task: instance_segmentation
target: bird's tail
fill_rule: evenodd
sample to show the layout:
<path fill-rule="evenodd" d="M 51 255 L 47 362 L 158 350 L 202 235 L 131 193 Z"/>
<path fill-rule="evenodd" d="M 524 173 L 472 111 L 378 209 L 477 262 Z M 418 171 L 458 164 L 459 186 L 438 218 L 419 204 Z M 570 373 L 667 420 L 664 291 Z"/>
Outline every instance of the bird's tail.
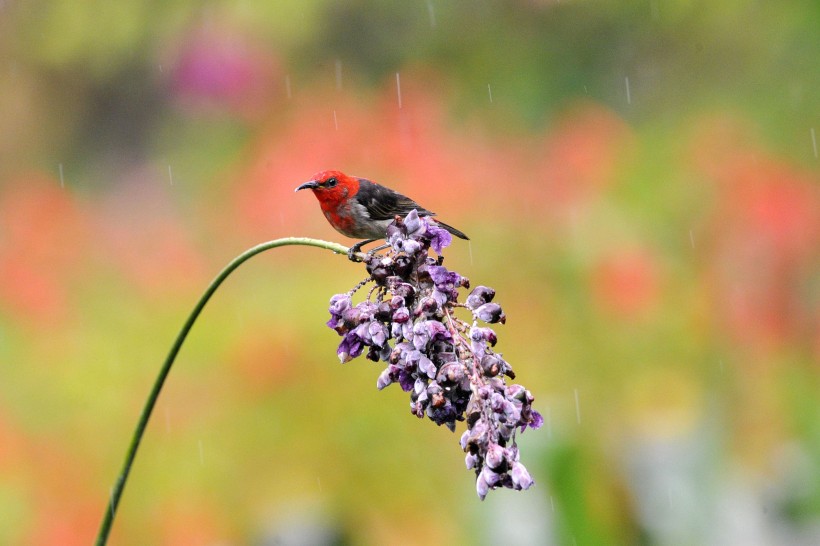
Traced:
<path fill-rule="evenodd" d="M 437 223 L 446 230 L 453 235 L 460 238 L 465 240 L 469 240 L 468 236 L 459 230 L 437 219 L 436 218 L 436 223 Z"/>

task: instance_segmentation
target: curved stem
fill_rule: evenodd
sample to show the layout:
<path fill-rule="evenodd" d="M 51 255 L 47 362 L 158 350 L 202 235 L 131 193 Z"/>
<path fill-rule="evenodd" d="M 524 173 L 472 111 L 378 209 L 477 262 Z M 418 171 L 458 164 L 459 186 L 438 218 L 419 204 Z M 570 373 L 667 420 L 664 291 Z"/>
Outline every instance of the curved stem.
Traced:
<path fill-rule="evenodd" d="M 148 422 L 166 378 L 181 347 L 193 325 L 204 307 L 216 290 L 229 275 L 243 263 L 252 257 L 267 250 L 283 246 L 295 245 L 310 246 L 327 249 L 339 254 L 347 254 L 348 248 L 336 243 L 309 238 L 290 237 L 266 242 L 250 248 L 235 258 L 214 278 L 197 303 L 179 332 L 162 366 L 144 406 L 125 457 L 123 465 L 112 490 L 109 505 L 105 513 L 96 541 L 96 546 L 102 546 L 106 544 L 123 490 Z"/>

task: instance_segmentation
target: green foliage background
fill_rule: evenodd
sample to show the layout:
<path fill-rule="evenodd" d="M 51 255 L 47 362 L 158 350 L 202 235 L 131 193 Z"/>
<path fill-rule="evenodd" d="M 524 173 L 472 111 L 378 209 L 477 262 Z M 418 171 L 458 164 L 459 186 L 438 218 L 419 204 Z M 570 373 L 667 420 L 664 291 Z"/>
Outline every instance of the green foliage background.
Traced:
<path fill-rule="evenodd" d="M 354 544 L 807 544 L 817 540 L 820 516 L 820 380 L 818 137 L 820 130 L 820 4 L 812 0 L 772 2 L 435 1 L 117 2 L 0 1 L 0 542 L 7 544 L 88 544 L 94 536 L 140 406 L 178 328 L 210 278 L 234 255 L 263 240 L 292 235 L 346 241 L 326 225 L 311 197 L 291 191 L 318 169 L 338 168 L 385 183 L 414 197 L 472 236 L 448 250 L 446 263 L 478 284 L 494 286 L 510 320 L 498 330 L 500 347 L 548 420 L 544 428 L 521 437 L 522 456 L 538 485 L 525 493 L 498 491 L 479 503 L 454 434 L 409 416 L 406 395 L 395 388 L 375 391 L 379 368 L 366 360 L 337 365 L 335 333 L 324 327 L 329 296 L 349 289 L 365 275 L 358 266 L 314 249 L 280 249 L 249 262 L 218 292 L 183 349 L 148 431 L 115 523 L 112 544 L 260 544 L 299 535 L 305 543 Z"/>

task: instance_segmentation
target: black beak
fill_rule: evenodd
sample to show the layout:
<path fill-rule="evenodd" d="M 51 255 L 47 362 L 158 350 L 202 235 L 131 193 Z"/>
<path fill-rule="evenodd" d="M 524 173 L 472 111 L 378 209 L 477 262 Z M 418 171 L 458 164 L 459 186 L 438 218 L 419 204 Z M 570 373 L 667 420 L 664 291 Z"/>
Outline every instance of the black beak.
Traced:
<path fill-rule="evenodd" d="M 319 187 L 319 183 L 315 180 L 311 180 L 302 184 L 294 190 L 295 192 L 300 190 L 307 189 L 315 189 Z"/>

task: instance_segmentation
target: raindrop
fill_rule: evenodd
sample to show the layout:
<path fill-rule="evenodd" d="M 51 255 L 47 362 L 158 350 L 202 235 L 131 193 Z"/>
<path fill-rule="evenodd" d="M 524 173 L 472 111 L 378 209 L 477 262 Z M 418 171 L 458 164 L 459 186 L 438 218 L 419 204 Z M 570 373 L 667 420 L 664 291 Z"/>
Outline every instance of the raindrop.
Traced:
<path fill-rule="evenodd" d="M 286 74 L 285 79 L 286 95 L 288 99 L 292 99 L 291 81 L 290 76 Z"/>
<path fill-rule="evenodd" d="M 580 406 L 579 401 L 579 393 L 577 387 L 574 391 L 576 409 L 576 413 L 577 423 L 580 424 L 581 422 Z"/>
<path fill-rule="evenodd" d="M 333 110 L 333 116 L 335 128 L 338 132 L 339 126 L 338 128 L 338 123 L 336 110 Z"/>
<path fill-rule="evenodd" d="M 59 167 L 59 172 L 60 184 L 61 188 L 64 188 L 64 179 L 63 164 L 59 162 L 58 169 Z"/>
<path fill-rule="evenodd" d="M 814 128 L 811 128 L 810 132 L 812 141 L 813 153 L 815 158 L 818 158 L 818 151 L 816 133 Z"/>
<path fill-rule="evenodd" d="M 435 28 L 436 26 L 436 20 L 435 16 L 434 7 L 431 1 L 429 0 L 427 2 L 428 13 L 430 18 L 430 22 L 431 28 Z"/>
<path fill-rule="evenodd" d="M 335 65 L 335 69 L 336 89 L 341 91 L 342 87 L 342 64 L 341 60 L 336 60 Z"/>
<path fill-rule="evenodd" d="M 163 69 L 162 64 L 158 64 L 158 69 L 160 73 L 163 73 Z"/>
<path fill-rule="evenodd" d="M 170 185 L 173 185 L 173 179 L 172 170 L 170 165 L 168 165 L 168 173 L 169 177 Z"/>
<path fill-rule="evenodd" d="M 626 96 L 628 105 L 629 104 L 631 104 L 631 98 L 630 87 L 629 78 L 625 77 Z"/>
<path fill-rule="evenodd" d="M 402 107 L 402 98 L 401 93 L 400 76 L 398 72 L 397 71 L 396 76 L 397 93 L 398 101 L 398 105 L 401 110 Z"/>
<path fill-rule="evenodd" d="M 690 243 L 693 249 L 695 248 L 695 244 L 693 234 L 693 230 L 690 229 L 689 232 Z"/>
<path fill-rule="evenodd" d="M 491 103 L 493 102 L 491 86 L 488 82 L 487 88 L 488 86 L 489 102 Z"/>

